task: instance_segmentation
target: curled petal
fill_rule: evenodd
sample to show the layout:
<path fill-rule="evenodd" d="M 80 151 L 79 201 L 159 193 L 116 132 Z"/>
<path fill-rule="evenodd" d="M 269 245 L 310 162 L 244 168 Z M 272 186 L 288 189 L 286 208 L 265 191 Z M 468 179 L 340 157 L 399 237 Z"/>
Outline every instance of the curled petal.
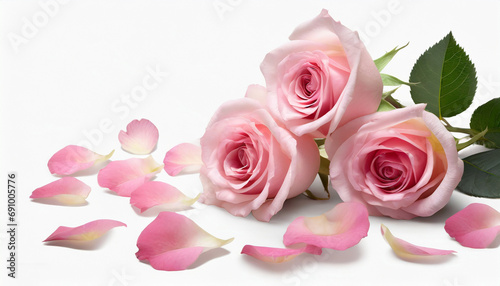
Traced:
<path fill-rule="evenodd" d="M 143 159 L 139 158 L 135 158 L 124 160 L 111 162 L 104 168 L 99 171 L 98 176 L 98 182 L 101 187 L 107 188 L 115 192 L 121 196 L 128 196 L 139 187 L 146 182 L 152 179 L 156 174 L 160 172 L 163 166 L 155 162 L 153 158 L 150 156 Z"/>
<path fill-rule="evenodd" d="M 142 232 L 139 237 L 137 243 L 138 250 L 135 256 L 140 260 L 148 260 L 152 267 L 158 270 L 175 271 L 180 270 L 184 270 L 196 260 L 200 254 L 211 249 L 218 248 L 232 241 L 233 238 L 226 240 L 219 239 L 206 232 L 190 219 L 182 215 L 171 212 L 161 212 L 154 221 L 149 224 Z"/>
<path fill-rule="evenodd" d="M 446 220 L 445 227 L 446 232 L 463 246 L 474 248 L 487 248 L 496 238 L 500 232 L 500 213 L 488 205 L 477 203 L 472 203 Z"/>
<path fill-rule="evenodd" d="M 448 255 L 456 252 L 452 250 L 443 250 L 437 249 L 418 246 L 415 245 L 393 236 L 389 229 L 385 225 L 381 224 L 381 232 L 386 241 L 387 241 L 397 256 L 409 260 L 422 258 L 427 257 Z"/>
<path fill-rule="evenodd" d="M 99 219 L 101 220 L 96 220 L 77 227 L 69 227 L 61 226 L 56 229 L 44 242 L 50 241 L 61 240 L 88 241 L 96 239 L 100 237 L 106 233 L 106 232 L 115 227 L 124 226 L 126 227 L 126 224 L 115 220 L 103 219 Z"/>
<path fill-rule="evenodd" d="M 284 236 L 284 244 L 288 246 L 299 243 L 304 243 L 323 248 L 328 248 L 338 250 L 344 250 L 357 244 L 362 238 L 367 236 L 369 227 L 368 212 L 366 208 L 363 204 L 354 202 L 348 203 L 340 203 L 331 210 L 317 217 L 299 217 L 292 222 L 288 228 Z"/>
<path fill-rule="evenodd" d="M 158 129 L 156 127 L 152 122 L 146 119 L 139 120 L 134 120 L 130 122 L 127 126 L 127 131 L 120 131 L 119 136 L 119 140 L 123 149 L 128 152 L 134 154 L 144 155 L 149 154 L 153 151 L 157 144 L 159 135 Z"/>
<path fill-rule="evenodd" d="M 96 164 L 106 161 L 111 157 L 114 152 L 114 150 L 107 155 L 101 155 L 87 149 L 83 147 L 74 145 L 68 145 L 54 154 L 49 160 L 48 165 L 49 170 L 52 174 L 63 175 L 70 175 L 78 171 L 90 168 Z"/>
<path fill-rule="evenodd" d="M 130 203 L 134 206 L 138 208 L 143 212 L 154 206 L 161 205 L 171 211 L 176 211 L 185 209 L 189 206 L 196 202 L 199 196 L 194 198 L 187 197 L 176 188 L 168 184 L 163 182 L 150 181 L 145 183 L 137 189 L 131 193 Z"/>
<path fill-rule="evenodd" d="M 79 180 L 73 177 L 63 177 L 63 178 L 36 189 L 31 193 L 33 194 L 29 197 L 34 199 L 43 198 L 52 198 L 63 204 L 68 205 L 78 205 L 84 203 L 90 192 L 91 188 L 87 185 Z"/>
<path fill-rule="evenodd" d="M 257 84 L 253 84 L 248 87 L 246 92 L 245 97 L 254 99 L 258 101 L 264 106 L 266 105 L 267 99 L 267 91 L 266 87 Z"/>
<path fill-rule="evenodd" d="M 171 176 L 194 173 L 198 173 L 200 170 L 203 163 L 201 157 L 201 147 L 188 143 L 181 143 L 171 149 L 167 152 L 163 162 L 165 167 L 165 171 Z"/>
<path fill-rule="evenodd" d="M 240 254 L 245 254 L 253 257 L 259 260 L 272 263 L 280 263 L 289 261 L 293 259 L 299 255 L 303 253 L 308 253 L 316 255 L 320 255 L 322 252 L 321 248 L 311 245 L 306 245 L 305 247 L 296 249 L 288 248 L 279 248 L 265 247 L 249 245 L 245 245 L 242 250 Z"/>

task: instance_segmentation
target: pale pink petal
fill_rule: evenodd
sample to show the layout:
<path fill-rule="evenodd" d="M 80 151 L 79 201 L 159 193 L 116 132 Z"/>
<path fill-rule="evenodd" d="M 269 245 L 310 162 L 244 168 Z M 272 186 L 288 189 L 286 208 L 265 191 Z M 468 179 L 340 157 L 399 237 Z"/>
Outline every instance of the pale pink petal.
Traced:
<path fill-rule="evenodd" d="M 161 212 L 154 221 L 149 224 L 142 232 L 139 237 L 137 243 L 138 250 L 135 256 L 140 260 L 148 260 L 153 268 L 160 270 L 174 271 L 179 270 L 184 270 L 196 260 L 200 254 L 211 249 L 218 248 L 232 241 L 234 239 L 222 240 L 211 235 L 202 229 L 190 219 L 182 215 L 171 212 Z"/>
<path fill-rule="evenodd" d="M 144 155 L 149 154 L 154 150 L 157 144 L 159 135 L 158 129 L 156 127 L 152 122 L 146 119 L 139 120 L 134 120 L 130 122 L 127 126 L 127 131 L 120 131 L 119 136 L 119 140 L 123 149 L 128 152 L 134 154 Z"/>
<path fill-rule="evenodd" d="M 456 252 L 452 250 L 443 250 L 437 249 L 418 246 L 412 244 L 396 237 L 394 237 L 387 227 L 381 223 L 381 232 L 386 241 L 387 241 L 397 256 L 401 257 L 401 258 L 410 260 L 419 259 L 427 257 L 448 255 Z"/>
<path fill-rule="evenodd" d="M 83 147 L 74 145 L 68 145 L 54 154 L 49 160 L 48 165 L 49 170 L 52 174 L 63 175 L 70 175 L 78 171 L 90 168 L 96 164 L 106 161 L 111 157 L 114 152 L 114 150 L 107 155 L 101 155 L 87 149 Z"/>
<path fill-rule="evenodd" d="M 99 219 L 101 220 L 96 220 L 77 227 L 69 227 L 61 226 L 56 229 L 44 242 L 48 241 L 63 240 L 88 241 L 96 239 L 102 236 L 108 231 L 113 228 L 121 226 L 127 226 L 123 223 L 115 220 L 103 219 Z"/>
<path fill-rule="evenodd" d="M 446 232 L 463 246 L 474 248 L 486 248 L 493 242 L 500 233 L 500 212 L 487 205 L 478 203 L 472 203 L 446 220 L 445 227 Z"/>
<path fill-rule="evenodd" d="M 165 171 L 171 176 L 181 175 L 184 174 L 199 173 L 200 169 L 203 164 L 201 157 L 201 147 L 190 143 L 182 143 L 169 150 L 166 154 L 163 162 L 165 167 Z"/>
<path fill-rule="evenodd" d="M 155 162 L 153 158 L 151 156 L 142 159 L 140 158 L 135 158 L 124 160 L 110 162 L 107 166 L 99 171 L 98 176 L 98 182 L 101 187 L 107 188 L 115 192 L 121 196 L 128 196 L 143 184 L 151 179 L 162 170 L 163 166 Z"/>
<path fill-rule="evenodd" d="M 366 208 L 363 204 L 356 202 L 339 203 L 331 210 L 317 217 L 299 217 L 292 222 L 288 228 L 284 236 L 284 244 L 287 246 L 300 243 L 304 243 L 323 248 L 328 248 L 338 250 L 344 250 L 357 244 L 362 238 L 367 236 L 369 227 L 368 212 Z"/>
<path fill-rule="evenodd" d="M 178 249 L 162 253 L 151 257 L 147 259 L 152 267 L 158 270 L 173 271 L 178 271 L 187 269 L 190 265 L 194 263 L 201 254 L 203 253 L 204 247 L 188 247 L 186 248 Z"/>
<path fill-rule="evenodd" d="M 52 198 L 63 204 L 70 205 L 78 205 L 84 203 L 89 194 L 91 190 L 89 186 L 77 179 L 73 177 L 63 177 L 63 178 L 36 189 L 31 193 L 33 194 L 29 197 L 34 199 L 43 198 Z"/>
<path fill-rule="evenodd" d="M 150 181 L 145 183 L 137 189 L 131 193 L 130 203 L 134 206 L 138 208 L 143 212 L 152 207 L 160 205 L 166 209 L 164 210 L 175 211 L 184 210 L 195 202 L 196 202 L 199 196 L 194 198 L 187 197 L 176 188 L 164 182 Z"/>
<path fill-rule="evenodd" d="M 299 255 L 303 253 L 308 253 L 318 255 L 320 255 L 322 252 L 321 248 L 311 245 L 306 245 L 305 247 L 296 249 L 288 248 L 281 248 L 265 247 L 249 245 L 245 245 L 242 250 L 240 254 L 245 254 L 253 257 L 259 260 L 272 263 L 280 263 L 289 261 L 293 259 Z"/>
<path fill-rule="evenodd" d="M 267 91 L 266 87 L 257 84 L 253 84 L 248 87 L 245 96 L 247 98 L 251 98 L 258 101 L 264 106 L 266 105 L 267 99 Z"/>

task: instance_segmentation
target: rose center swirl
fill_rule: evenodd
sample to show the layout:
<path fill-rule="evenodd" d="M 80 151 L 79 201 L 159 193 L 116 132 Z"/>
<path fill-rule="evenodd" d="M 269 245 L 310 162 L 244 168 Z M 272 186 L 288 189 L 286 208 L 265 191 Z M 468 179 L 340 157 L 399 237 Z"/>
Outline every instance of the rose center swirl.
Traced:
<path fill-rule="evenodd" d="M 309 64 L 306 68 L 302 70 L 301 74 L 298 77 L 296 83 L 296 93 L 300 100 L 307 101 L 313 97 L 318 88 L 320 84 L 321 79 L 317 71 L 318 67 L 314 65 Z M 310 101 L 308 105 L 312 104 Z"/>
<path fill-rule="evenodd" d="M 394 193 L 399 192 L 411 187 L 415 183 L 411 163 L 408 154 L 400 151 L 379 150 L 371 153 L 370 160 L 366 160 L 365 170 L 367 174 L 367 178 L 371 183 L 385 192 L 390 193 Z"/>

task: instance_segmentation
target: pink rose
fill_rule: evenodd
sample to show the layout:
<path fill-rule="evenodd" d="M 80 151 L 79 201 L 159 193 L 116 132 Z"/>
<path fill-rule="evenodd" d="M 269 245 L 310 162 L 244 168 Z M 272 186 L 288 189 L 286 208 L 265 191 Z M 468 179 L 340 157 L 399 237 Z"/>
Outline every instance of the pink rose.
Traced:
<path fill-rule="evenodd" d="M 284 122 L 288 129 L 298 136 L 309 133 L 316 137 L 325 137 L 338 127 L 355 118 L 375 112 L 379 105 L 381 99 L 383 86 L 379 72 L 361 40 L 358 35 L 330 17 L 327 10 L 323 10 L 316 18 L 297 27 L 290 37 L 290 42 L 267 54 L 261 65 L 261 70 L 265 78 L 269 94 L 268 106 L 271 111 L 278 119 Z"/>
<path fill-rule="evenodd" d="M 384 112 L 379 112 L 356 119 L 333 132 L 326 140 L 325 147 L 331 161 L 330 172 L 332 185 L 344 202 L 357 201 L 365 204 L 371 215 L 384 215 L 399 219 L 410 219 L 416 216 L 431 216 L 447 204 L 453 191 L 461 179 L 463 171 L 463 163 L 458 157 L 454 138 L 435 115 L 424 111 L 425 105 L 420 105 Z"/>
<path fill-rule="evenodd" d="M 267 221 L 281 209 L 285 200 L 298 195 L 305 191 L 313 181 L 319 169 L 319 154 L 317 146 L 313 138 L 309 136 L 298 137 L 292 134 L 286 129 L 278 125 L 260 101 L 248 97 L 250 93 L 261 100 L 265 95 L 265 88 L 258 86 L 250 86 L 247 97 L 225 103 L 217 111 L 211 120 L 201 140 L 202 160 L 204 164 L 200 172 L 201 179 L 204 191 L 200 199 L 203 203 L 216 205 L 224 208 L 233 215 L 240 216 L 247 216 L 251 211 L 258 220 Z"/>

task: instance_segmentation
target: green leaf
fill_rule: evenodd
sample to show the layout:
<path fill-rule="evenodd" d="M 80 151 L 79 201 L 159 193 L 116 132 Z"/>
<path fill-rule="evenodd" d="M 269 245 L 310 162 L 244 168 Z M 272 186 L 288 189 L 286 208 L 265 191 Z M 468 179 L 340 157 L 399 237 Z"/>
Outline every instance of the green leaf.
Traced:
<path fill-rule="evenodd" d="M 381 73 L 380 76 L 381 74 L 382 81 L 384 86 L 395 86 L 408 85 L 408 86 L 415 85 L 415 83 L 411 83 L 405 82 L 393 76 L 387 74 Z"/>
<path fill-rule="evenodd" d="M 412 98 L 415 103 L 427 103 L 426 109 L 441 118 L 454 116 L 466 110 L 471 104 L 477 87 L 477 83 L 475 67 L 463 49 L 458 45 L 450 32 L 446 37 L 423 53 L 415 64 L 411 72 L 409 82 L 418 82 L 419 84 L 411 86 L 411 94 Z"/>
<path fill-rule="evenodd" d="M 479 197 L 496 198 L 500 198 L 500 149 L 495 149 L 470 156 L 463 159 L 464 163 L 464 173 L 458 186 L 458 190 L 468 195 Z"/>
<path fill-rule="evenodd" d="M 385 99 L 390 96 L 396 91 L 399 89 L 399 86 L 391 90 L 384 92 L 383 91 L 382 99 Z"/>
<path fill-rule="evenodd" d="M 380 104 L 377 110 L 377 112 L 381 112 L 388 111 L 396 109 L 394 106 L 387 101 L 383 99 L 382 99 Z"/>
<path fill-rule="evenodd" d="M 392 59 L 397 53 L 399 51 L 407 46 L 408 46 L 409 43 L 408 43 L 400 48 L 397 47 L 383 55 L 383 56 L 375 60 L 374 61 L 375 64 L 380 73 L 383 69 Z"/>
<path fill-rule="evenodd" d="M 474 112 L 471 118 L 470 127 L 475 130 L 478 131 L 488 130 L 483 139 L 476 142 L 490 148 L 500 148 L 500 98 L 495 98 L 484 104 L 478 107 Z"/>

